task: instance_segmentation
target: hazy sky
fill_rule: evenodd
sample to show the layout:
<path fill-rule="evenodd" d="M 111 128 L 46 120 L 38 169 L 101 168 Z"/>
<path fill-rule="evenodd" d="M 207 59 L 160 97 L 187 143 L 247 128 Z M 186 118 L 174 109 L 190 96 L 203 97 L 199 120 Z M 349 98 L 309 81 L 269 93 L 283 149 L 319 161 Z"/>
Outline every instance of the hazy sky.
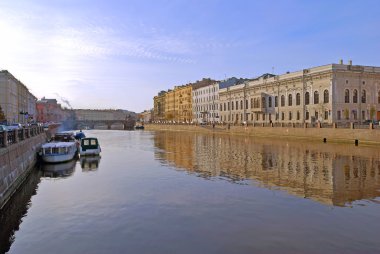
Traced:
<path fill-rule="evenodd" d="M 7 69 L 25 84 L 39 98 L 45 96 L 51 98 L 63 97 L 68 99 L 74 108 L 121 108 L 139 112 L 153 107 L 153 97 L 159 91 L 207 77 L 218 79 L 234 76 L 239 77 L 254 77 L 273 70 L 277 74 L 330 63 L 336 63 L 342 58 L 346 62 L 350 59 L 356 64 L 380 66 L 380 1 L 305 1 L 198 0 L 145 1 L 112 0 L 0 0 L 0 69 Z"/>

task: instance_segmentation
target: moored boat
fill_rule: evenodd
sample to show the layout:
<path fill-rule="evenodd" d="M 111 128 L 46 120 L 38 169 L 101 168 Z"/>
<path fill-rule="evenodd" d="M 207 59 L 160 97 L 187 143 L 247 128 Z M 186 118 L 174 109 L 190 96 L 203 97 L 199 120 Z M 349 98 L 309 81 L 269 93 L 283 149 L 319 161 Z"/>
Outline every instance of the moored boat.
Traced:
<path fill-rule="evenodd" d="M 83 138 L 80 140 L 79 153 L 81 156 L 90 155 L 99 155 L 101 151 L 101 149 L 97 138 L 91 137 L 87 137 L 89 138 Z"/>
<path fill-rule="evenodd" d="M 41 146 L 41 157 L 44 162 L 51 163 L 57 163 L 69 161 L 73 159 L 76 154 L 77 150 L 77 147 L 76 142 L 50 142 L 52 143 L 47 143 Z"/>

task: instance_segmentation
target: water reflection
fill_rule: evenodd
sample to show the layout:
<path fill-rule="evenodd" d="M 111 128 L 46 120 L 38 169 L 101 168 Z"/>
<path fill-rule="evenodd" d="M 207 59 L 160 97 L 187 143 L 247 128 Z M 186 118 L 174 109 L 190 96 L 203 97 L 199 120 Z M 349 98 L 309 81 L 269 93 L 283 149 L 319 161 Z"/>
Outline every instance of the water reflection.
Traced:
<path fill-rule="evenodd" d="M 19 230 L 19 227 L 23 219 L 27 214 L 28 210 L 31 205 L 31 197 L 37 193 L 38 183 L 39 185 L 42 172 L 37 170 L 33 170 L 29 176 L 18 190 L 12 197 L 12 198 L 0 212 L 0 253 L 4 253 L 8 252 L 11 246 L 15 239 L 15 232 Z"/>
<path fill-rule="evenodd" d="M 289 193 L 300 197 L 307 198 L 329 205 L 342 206 L 348 205 L 357 200 L 366 199 L 370 200 L 380 196 L 380 172 L 379 153 L 377 149 L 344 145 L 335 145 L 319 143 L 308 144 L 304 142 L 300 143 L 272 140 L 256 139 L 237 136 L 215 135 L 205 135 L 185 133 L 163 132 L 156 132 L 154 140 L 156 148 L 155 157 L 165 163 L 172 164 L 179 168 L 181 168 L 205 178 L 222 177 L 236 183 L 245 183 L 244 180 L 253 179 L 258 184 L 267 188 L 279 188 L 285 190 Z"/>
<path fill-rule="evenodd" d="M 84 157 L 80 157 L 80 163 L 82 170 L 82 172 L 92 171 L 96 171 L 98 169 L 100 162 L 100 156 L 82 156 Z"/>
<path fill-rule="evenodd" d="M 41 165 L 40 169 L 42 170 L 43 174 L 44 177 L 55 178 L 66 178 L 72 176 L 75 170 L 75 166 L 77 161 L 76 159 L 70 161 L 62 163 L 52 164 L 45 164 Z"/>

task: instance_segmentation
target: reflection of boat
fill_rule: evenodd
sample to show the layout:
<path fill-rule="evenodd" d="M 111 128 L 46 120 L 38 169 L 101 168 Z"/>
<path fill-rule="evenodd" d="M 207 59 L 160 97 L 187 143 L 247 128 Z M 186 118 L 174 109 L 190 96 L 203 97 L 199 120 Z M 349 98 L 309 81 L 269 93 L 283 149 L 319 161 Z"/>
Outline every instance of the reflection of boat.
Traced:
<path fill-rule="evenodd" d="M 41 155 L 42 159 L 44 162 L 53 163 L 58 163 L 72 160 L 74 157 L 77 151 L 77 147 L 76 142 L 50 142 L 52 143 L 47 143 L 41 146 Z"/>
<path fill-rule="evenodd" d="M 83 171 L 93 171 L 98 169 L 100 161 L 101 156 L 92 156 L 90 157 L 80 157 L 80 162 L 82 170 Z"/>
<path fill-rule="evenodd" d="M 80 141 L 79 152 L 81 156 L 88 155 L 99 155 L 101 151 L 101 149 L 98 141 L 97 138 L 91 137 L 89 138 L 82 138 Z"/>
<path fill-rule="evenodd" d="M 137 125 L 136 124 L 135 129 L 139 129 L 143 130 L 144 128 L 144 126 L 142 125 Z"/>
<path fill-rule="evenodd" d="M 67 162 L 58 164 L 45 164 L 41 166 L 41 170 L 44 172 L 44 176 L 47 177 L 55 178 L 58 177 L 67 177 L 72 175 L 74 171 L 76 162 L 76 160 L 72 160 Z"/>

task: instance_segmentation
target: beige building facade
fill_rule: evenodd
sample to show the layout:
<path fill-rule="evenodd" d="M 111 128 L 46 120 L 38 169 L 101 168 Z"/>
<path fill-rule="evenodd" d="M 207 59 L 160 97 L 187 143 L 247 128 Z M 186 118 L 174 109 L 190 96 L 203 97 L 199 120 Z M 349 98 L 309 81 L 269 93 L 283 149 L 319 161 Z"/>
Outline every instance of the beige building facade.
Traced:
<path fill-rule="evenodd" d="M 36 98 L 22 82 L 15 78 L 12 74 L 5 70 L 0 71 L 0 105 L 4 113 L 8 124 L 15 123 L 19 123 L 23 124 L 27 123 L 36 119 Z"/>
<path fill-rule="evenodd" d="M 380 67 L 353 65 L 351 61 L 347 64 L 331 64 L 276 76 L 270 74 L 266 74 L 254 80 L 219 90 L 220 110 L 221 121 L 227 123 L 268 123 L 272 122 L 287 123 L 312 123 L 316 122 L 327 123 L 362 122 L 366 120 L 380 120 Z"/>

